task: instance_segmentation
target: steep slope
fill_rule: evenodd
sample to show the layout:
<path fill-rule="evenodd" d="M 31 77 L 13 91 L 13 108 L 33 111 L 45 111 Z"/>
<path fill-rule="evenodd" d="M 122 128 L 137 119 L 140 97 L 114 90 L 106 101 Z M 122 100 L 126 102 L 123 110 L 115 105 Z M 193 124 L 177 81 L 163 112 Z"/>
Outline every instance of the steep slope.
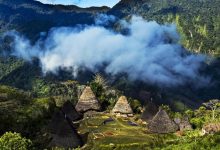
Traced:
<path fill-rule="evenodd" d="M 126 17 L 130 15 L 138 15 L 143 17 L 148 20 L 155 20 L 161 23 L 171 22 L 176 23 L 179 31 L 182 36 L 182 42 L 185 47 L 196 52 L 206 53 L 218 56 L 220 51 L 220 22 L 220 14 L 219 10 L 220 2 L 219 0 L 214 0 L 211 2 L 208 0 L 158 0 L 122 0 L 111 9 L 107 7 L 102 7 L 80 8 L 76 6 L 48 5 L 32 0 L 19 0 L 15 1 L 11 0 L 0 0 L 0 33 L 11 29 L 15 29 L 26 34 L 29 38 L 36 39 L 40 32 L 48 31 L 50 28 L 60 26 L 73 26 L 77 24 L 90 24 L 94 22 L 94 15 L 97 13 L 103 13 L 107 12 L 120 18 Z"/>
<path fill-rule="evenodd" d="M 187 48 L 199 53 L 208 53 L 218 56 L 220 49 L 220 14 L 218 10 L 220 4 L 220 0 L 213 0 L 211 4 L 209 0 L 157 0 L 123 0 L 111 9 L 104 7 L 101 8 L 95 7 L 83 9 L 76 6 L 50 5 L 46 5 L 33 0 L 0 0 L 0 34 L 8 30 L 15 29 L 34 41 L 39 38 L 40 32 L 46 32 L 53 27 L 66 26 L 73 26 L 79 24 L 93 24 L 96 13 L 105 13 L 116 16 L 119 18 L 129 18 L 129 16 L 135 14 L 143 17 L 148 20 L 155 20 L 158 22 L 163 23 L 172 22 L 176 24 L 182 38 L 182 44 Z M 38 85 L 44 85 L 47 83 L 48 79 L 52 78 L 54 82 L 59 79 L 63 81 L 73 78 L 71 73 L 61 73 L 57 76 L 50 76 L 46 78 L 42 77 L 42 74 L 39 63 L 28 63 L 13 57 L 4 57 L 0 56 L 0 83 L 28 90 L 36 89 L 37 92 L 41 90 Z M 220 77 L 219 71 L 217 63 L 208 66 L 207 72 L 213 76 L 214 78 L 215 87 L 209 87 L 200 91 L 193 91 L 190 85 L 187 87 L 180 87 L 177 89 L 171 89 L 169 93 L 163 89 L 161 93 L 166 93 L 167 97 L 160 99 L 170 99 L 171 103 L 173 99 L 182 99 L 188 105 L 192 103 L 199 103 L 196 101 L 192 101 L 192 99 L 207 99 L 211 97 L 217 98 L 220 85 L 219 81 Z M 143 83 L 138 86 L 135 82 L 135 86 L 126 85 L 130 83 L 121 79 L 114 82 L 116 87 L 120 86 L 121 81 L 126 84 L 119 90 L 122 90 L 133 95 L 137 94 L 140 90 L 145 90 Z M 82 74 L 79 78 L 86 82 L 89 76 L 86 72 L 84 77 Z M 0 43 L 0 53 L 5 44 L 7 48 L 7 42 L 3 41 L 3 46 Z M 148 88 L 152 91 L 152 87 Z M 37 86 L 39 88 L 32 88 Z"/>
<path fill-rule="evenodd" d="M 30 92 L 26 92 L 12 87 L 0 85 L 0 118 L 1 122 L 4 122 L 4 124 L 0 124 L 0 133 L 1 135 L 3 131 L 8 131 L 10 130 L 20 132 L 24 134 L 28 134 L 34 132 L 30 130 L 36 130 L 41 129 L 40 125 L 42 119 L 43 123 L 47 117 L 52 113 L 55 106 L 54 100 L 50 98 L 45 98 L 33 99 L 33 97 Z M 27 124 L 31 124 L 36 125 L 37 121 L 40 128 L 35 127 L 27 126 Z"/>
<path fill-rule="evenodd" d="M 41 32 L 45 32 L 49 31 L 52 27 L 67 26 L 73 26 L 77 24 L 90 24 L 94 23 L 94 16 L 98 13 L 104 13 L 110 9 L 107 7 L 98 7 L 82 8 L 72 5 L 68 6 L 60 5 L 49 5 L 43 4 L 37 1 L 31 0 L 0 0 L 0 36 L 6 31 L 12 30 L 16 30 L 34 41 L 39 37 Z M 23 61 L 14 57 L 9 57 L 4 54 L 2 56 L 2 50 L 10 50 L 9 46 L 10 40 L 2 41 L 0 37 L 0 83 L 11 83 L 12 79 L 14 84 L 9 84 L 21 88 L 21 86 L 26 89 L 29 88 L 32 83 L 33 78 L 41 75 L 38 67 L 35 63 L 27 64 L 29 63 L 23 63 Z"/>
<path fill-rule="evenodd" d="M 219 13 L 220 1 L 218 0 L 214 0 L 210 2 L 209 0 L 158 0 L 121 0 L 118 4 L 111 9 L 108 13 L 115 15 L 121 18 L 131 15 L 135 14 L 136 15 L 141 16 L 148 20 L 155 20 L 161 23 L 171 22 L 176 23 L 179 31 L 182 36 L 182 42 L 185 47 L 194 51 L 200 53 L 200 52 L 207 53 L 218 56 L 220 51 L 220 11 Z"/>
<path fill-rule="evenodd" d="M 58 26 L 73 26 L 77 24 L 89 24 L 93 23 L 94 19 L 93 18 L 95 13 L 101 12 L 105 12 L 110 8 L 106 7 L 102 7 L 80 8 L 74 5 L 70 6 L 54 5 L 46 5 L 36 1 L 32 0 L 15 0 L 17 1 L 9 0 L 0 0 L 0 33 L 11 29 L 15 29 L 20 32 L 24 33 L 30 38 L 36 38 L 39 32 L 48 31 L 50 28 Z"/>

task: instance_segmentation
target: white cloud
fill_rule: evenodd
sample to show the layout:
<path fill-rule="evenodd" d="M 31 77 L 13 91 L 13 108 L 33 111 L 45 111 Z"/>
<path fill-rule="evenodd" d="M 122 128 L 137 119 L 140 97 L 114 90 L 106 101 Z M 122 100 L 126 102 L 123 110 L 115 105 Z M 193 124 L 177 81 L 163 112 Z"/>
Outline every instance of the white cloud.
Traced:
<path fill-rule="evenodd" d="M 12 33 L 11 35 L 15 37 L 14 47 L 15 51 L 15 55 L 23 58 L 29 60 L 33 57 L 38 57 L 41 61 L 43 72 L 55 72 L 61 68 L 72 68 L 73 74 L 77 75 L 78 69 L 85 68 L 95 72 L 99 70 L 100 67 L 104 67 L 103 64 L 106 64 L 105 69 L 106 73 L 114 75 L 121 73 L 127 73 L 130 79 L 138 79 L 148 83 L 160 85 L 179 85 L 191 82 L 196 83 L 195 85 L 206 83 L 208 80 L 199 73 L 201 66 L 205 61 L 205 57 L 201 55 L 187 54 L 185 50 L 178 43 L 179 37 L 175 25 L 160 25 L 154 21 L 148 22 L 139 17 L 133 17 L 130 23 L 123 23 L 129 31 L 129 35 L 123 35 L 104 28 L 100 26 L 89 26 L 84 29 L 72 28 L 57 28 L 52 30 L 46 40 L 38 42 L 32 46 L 28 40 Z"/>

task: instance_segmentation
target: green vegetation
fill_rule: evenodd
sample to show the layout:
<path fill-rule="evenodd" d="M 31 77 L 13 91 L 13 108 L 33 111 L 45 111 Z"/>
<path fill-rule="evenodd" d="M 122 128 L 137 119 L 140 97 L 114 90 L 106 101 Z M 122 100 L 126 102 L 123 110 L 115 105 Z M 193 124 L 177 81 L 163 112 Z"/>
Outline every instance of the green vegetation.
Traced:
<path fill-rule="evenodd" d="M 90 85 L 92 89 L 94 92 L 94 93 L 101 103 L 103 110 L 109 109 L 108 110 L 112 109 L 114 105 L 116 102 L 118 95 L 119 97 L 120 92 L 115 90 L 108 86 L 108 84 L 106 80 L 102 75 L 98 74 L 96 74 L 93 78 L 93 79 L 90 83 Z"/>
<path fill-rule="evenodd" d="M 160 148 L 163 150 L 177 150 L 175 149 L 182 150 L 192 150 L 197 149 L 218 150 L 220 147 L 219 140 L 220 142 L 220 134 L 215 134 L 217 135 L 210 135 L 199 137 L 190 138 L 188 137 L 179 139 L 179 142 L 175 142 L 171 143 L 165 147 Z"/>
<path fill-rule="evenodd" d="M 190 131 L 185 131 L 179 134 L 150 134 L 147 130 L 146 125 L 141 124 L 141 123 L 134 119 L 124 119 L 113 117 L 114 121 L 110 122 L 106 124 L 102 124 L 103 121 L 112 116 L 104 114 L 99 114 L 94 117 L 88 118 L 83 120 L 80 125 L 79 129 L 78 129 L 80 133 L 85 133 L 89 132 L 88 140 L 85 149 L 108 150 L 116 149 L 117 150 L 141 150 L 139 149 L 148 150 L 153 149 L 157 150 L 161 149 L 168 150 L 172 150 L 179 149 L 183 150 L 200 149 L 219 149 L 220 145 L 219 146 L 220 134 L 202 136 L 200 128 Z M 132 126 L 128 124 L 128 121 L 136 122 L 139 126 Z"/>
<path fill-rule="evenodd" d="M 7 132 L 5 134 L 0 137 L 0 149 L 5 150 L 27 150 L 31 148 L 32 144 L 32 142 L 28 139 L 21 137 L 21 135 L 17 133 Z"/>
<path fill-rule="evenodd" d="M 15 59 L 17 58 L 10 57 L 4 58 L 6 57 L 0 57 L 0 80 L 2 79 L 11 73 L 16 69 L 22 66 L 23 65 L 23 61 L 21 60 Z"/>
<path fill-rule="evenodd" d="M 186 16 L 182 14 L 178 14 L 172 15 L 174 14 L 169 14 L 167 19 L 164 19 L 165 22 L 175 23 L 179 32 L 181 36 L 181 44 L 183 44 L 185 48 L 186 48 L 196 53 L 202 53 L 209 54 L 213 56 L 219 56 L 220 54 L 220 46 L 218 42 L 216 42 L 220 40 L 215 38 L 219 36 L 215 34 L 219 32 L 219 27 L 217 27 L 217 28 L 213 26 L 213 22 L 216 26 L 220 26 L 220 24 L 218 21 L 220 18 L 220 16 L 212 16 L 210 21 L 210 17 L 206 19 L 201 17 L 200 15 L 193 16 L 187 16 L 193 20 L 186 20 Z"/>
<path fill-rule="evenodd" d="M 173 112 L 167 104 L 160 107 L 167 111 L 171 118 L 180 118 L 187 116 L 194 129 L 191 131 L 181 131 L 171 134 L 153 134 L 148 131 L 146 123 L 141 120 L 139 114 L 142 109 L 142 104 L 137 100 L 127 98 L 135 112 L 135 116 L 130 118 L 118 118 L 109 113 L 110 108 L 116 103 L 113 101 L 118 95 L 111 95 L 112 89 L 109 95 L 109 86 L 108 88 L 104 88 L 100 91 L 100 95 L 106 95 L 103 103 L 107 104 L 104 112 L 97 113 L 87 117 L 80 121 L 78 131 L 81 134 L 88 134 L 88 138 L 85 146 L 84 147 L 85 150 L 94 149 L 98 150 L 107 149 L 129 150 L 140 149 L 153 149 L 157 150 L 161 149 L 168 150 L 181 149 L 185 150 L 192 149 L 219 149 L 219 145 L 220 137 L 219 133 L 212 135 L 206 135 L 202 136 L 202 127 L 207 124 L 212 123 L 219 123 L 220 121 L 219 101 L 215 100 L 205 103 L 202 106 L 195 110 L 187 110 L 184 112 Z M 0 128 L 4 137 L 15 136 L 14 140 L 7 142 L 3 145 L 8 147 L 16 145 L 16 140 L 22 140 L 20 147 L 28 146 L 28 148 L 22 148 L 22 150 L 30 149 L 30 146 L 39 149 L 47 147 L 49 139 L 47 126 L 51 119 L 52 114 L 57 110 L 55 100 L 51 97 L 46 97 L 34 98 L 31 93 L 6 86 L 0 86 L 0 116 L 1 124 Z M 62 87 L 70 88 L 74 94 L 78 88 L 77 87 L 81 85 L 74 81 L 67 81 L 59 84 L 57 89 L 66 89 Z M 25 137 L 31 139 L 32 143 L 28 140 L 21 138 L 19 134 L 5 133 L 7 131 L 14 131 L 21 134 Z M 3 139 L 3 144 L 7 138 L 0 138 L 0 147 Z M 69 93 L 65 90 L 60 93 L 55 92 L 58 95 L 64 92 L 64 95 Z M 103 123 L 110 118 L 114 119 L 112 121 Z M 112 104 L 108 103 L 108 99 L 112 99 Z M 95 84 L 93 80 L 90 84 Z M 215 111 L 213 120 L 213 110 Z"/>
<path fill-rule="evenodd" d="M 42 79 L 38 78 L 37 78 L 33 80 L 32 83 L 32 90 L 35 95 L 39 97 L 49 96 L 50 94 L 50 87 L 46 81 Z"/>
<path fill-rule="evenodd" d="M 79 83 L 75 81 L 71 80 L 69 80 L 65 82 L 56 82 L 49 84 L 49 93 L 51 97 L 52 95 L 55 100 L 57 106 L 60 107 L 64 104 L 64 102 L 68 101 L 68 100 L 72 102 L 74 104 L 76 104 L 78 99 L 78 94 L 79 90 L 78 92 Z"/>
<path fill-rule="evenodd" d="M 108 123 L 104 125 L 102 124 L 104 120 L 105 120 L 113 116 L 104 114 L 104 115 L 101 114 L 94 117 L 87 119 L 83 120 L 80 125 L 79 129 L 78 129 L 80 133 L 84 133 L 89 132 L 88 145 L 87 149 L 111 149 L 114 147 L 120 147 L 124 145 L 128 145 L 125 147 L 129 147 L 131 148 L 136 145 L 147 145 L 149 146 L 154 143 L 155 139 L 152 135 L 148 134 L 147 133 L 146 127 L 136 126 L 131 126 L 128 124 L 128 120 L 126 120 L 118 118 L 113 117 L 114 121 Z"/>
<path fill-rule="evenodd" d="M 41 144 L 43 143 L 38 143 L 41 139 L 37 140 L 40 135 L 41 137 L 41 131 L 45 128 L 49 121 L 53 112 L 55 107 L 55 103 L 53 99 L 51 98 L 33 98 L 29 92 L 25 92 L 11 87 L 5 86 L 0 86 L 0 118 L 1 122 L 0 127 L 0 134 L 2 134 L 7 131 L 14 131 L 20 133 L 26 137 L 30 138 L 33 142 L 34 146 L 36 143 Z"/>
<path fill-rule="evenodd" d="M 120 3 L 110 10 L 108 10 L 108 14 L 112 14 L 120 18 L 129 18 L 130 15 L 135 14 L 141 16 L 150 21 L 155 20 L 160 23 L 175 23 L 179 32 L 181 35 L 181 43 L 187 48 L 196 53 L 204 53 L 212 55 L 219 56 L 220 41 L 219 36 L 220 27 L 219 0 L 214 0 L 211 2 L 208 0 L 203 0 L 199 1 L 195 0 L 187 1 L 189 0 L 162 0 L 145 0 L 141 1 L 129 0 L 122 0 Z M 15 2 L 7 1 L 1 1 L 0 4 L 1 9 L 0 14 L 2 17 L 1 23 L 0 34 L 11 29 L 15 29 L 34 41 L 37 39 L 40 32 L 47 31 L 52 27 L 67 26 L 73 26 L 76 24 L 92 24 L 95 17 L 88 12 L 92 9 L 83 9 L 83 10 L 69 6 L 65 7 L 59 6 L 53 6 L 43 5 L 33 1 L 20 0 Z M 24 90 L 31 91 L 34 97 L 45 97 L 56 96 L 56 101 L 61 105 L 63 101 L 70 100 L 75 104 L 76 100 L 76 92 L 71 95 L 71 87 L 59 83 L 59 81 L 73 80 L 71 75 L 63 73 L 59 74 L 59 76 L 48 74 L 46 76 L 42 76 L 42 71 L 38 60 L 34 59 L 33 62 L 25 62 L 20 59 L 6 55 L 6 54 L 10 53 L 9 42 L 10 44 L 10 38 L 0 40 L 0 84 L 16 87 Z M 218 82 L 220 77 L 218 67 L 215 67 L 210 64 L 209 68 L 204 70 L 205 74 L 210 74 L 210 76 L 214 77 L 213 81 L 217 83 L 214 88 L 204 89 L 194 92 L 192 92 L 190 88 L 179 87 L 185 92 L 179 91 L 171 92 L 172 98 L 168 97 L 167 99 L 172 99 L 176 93 L 182 103 L 177 103 L 178 111 L 184 103 L 185 99 L 190 100 L 198 99 L 202 100 L 217 97 L 220 87 Z M 129 82 L 126 77 L 123 77 L 114 82 L 112 86 L 133 98 L 138 98 L 140 90 L 149 90 L 155 97 L 160 94 L 160 90 L 152 86 Z M 101 94 L 102 87 L 94 82 L 90 83 L 90 84 L 98 97 L 103 102 L 103 106 L 110 104 L 114 106 L 115 99 L 109 99 L 105 94 Z M 87 75 L 82 77 L 84 80 L 83 84 L 89 80 L 91 76 Z M 203 90 L 209 90 L 205 96 Z M 168 93 L 167 91 L 163 91 L 164 95 Z M 208 64 L 204 64 L 204 68 L 206 68 Z M 78 11 L 79 9 L 81 13 L 74 13 Z M 10 22 L 7 18 L 11 18 Z M 112 27 L 116 29 L 116 25 Z M 74 17 L 74 20 L 70 19 Z"/>
<path fill-rule="evenodd" d="M 201 129 L 203 125 L 213 122 L 220 122 L 220 112 L 216 112 L 216 119 L 212 120 L 214 119 L 212 118 L 213 114 L 211 110 L 206 110 L 203 106 L 201 107 L 197 110 L 194 111 L 193 116 L 190 121 L 196 128 L 200 128 Z"/>
<path fill-rule="evenodd" d="M 220 122 L 220 102 L 215 100 L 204 103 L 198 108 L 198 102 L 212 98 L 219 97 L 220 82 L 219 64 L 219 60 L 213 63 L 204 65 L 204 72 L 211 75 L 217 87 L 208 89 L 194 89 L 189 85 L 175 89 L 171 89 L 169 93 L 164 89 L 162 89 L 136 81 L 130 81 L 124 76 L 117 76 L 115 80 L 110 82 L 101 75 L 97 73 L 92 80 L 86 80 L 92 78 L 90 75 L 82 76 L 83 84 L 87 83 L 91 88 L 101 103 L 103 112 L 96 113 L 77 122 L 77 131 L 82 134 L 88 134 L 88 138 L 83 149 L 87 150 L 138 150 L 142 149 L 169 150 L 198 150 L 196 149 L 216 150 L 220 149 L 220 133 L 208 134 L 202 136 L 201 132 L 203 127 L 211 123 L 216 124 Z M 172 23 L 176 24 L 177 29 L 180 35 L 180 44 L 194 53 L 212 55 L 210 56 L 220 57 L 220 13 L 219 12 L 220 0 L 170 0 L 144 0 L 140 1 L 132 0 L 123 0 L 111 10 L 104 8 L 100 9 L 90 8 L 90 10 L 76 8 L 73 6 L 57 6 L 43 5 L 37 2 L 28 0 L 6 1 L 0 0 L 0 35 L 6 31 L 14 28 L 34 41 L 38 38 L 39 32 L 46 31 L 55 26 L 72 26 L 76 24 L 92 24 L 94 19 L 94 12 L 104 12 L 108 11 L 108 14 L 127 19 L 133 14 L 139 15 L 148 20 L 155 20 L 161 24 Z M 9 44 L 11 39 L 0 39 L 0 131 L 0 149 L 9 150 L 19 150 L 42 149 L 47 148 L 50 140 L 48 133 L 48 125 L 55 111 L 59 111 L 65 101 L 70 101 L 75 105 L 84 86 L 82 83 L 73 80 L 72 74 L 62 72 L 59 76 L 50 74 L 43 76 L 40 66 L 39 61 L 35 59 L 31 62 L 24 62 L 23 60 L 7 55 L 10 51 Z M 153 134 L 148 131 L 147 126 L 148 122 L 144 122 L 140 118 L 145 102 L 144 99 L 160 105 L 166 102 L 171 105 L 162 105 L 161 107 L 166 110 L 172 119 L 187 117 L 194 129 L 190 131 L 179 131 L 175 133 L 165 134 Z M 120 95 L 126 95 L 135 115 L 130 118 L 118 118 L 109 113 Z M 170 108 L 174 108 L 181 112 L 175 112 Z M 109 119 L 114 121 L 104 122 Z M 52 148 L 56 150 L 63 148 Z M 112 27 L 117 28 L 117 24 Z M 198 109 L 188 109 L 196 107 Z"/>
<path fill-rule="evenodd" d="M 119 4 L 114 7 L 110 12 L 115 15 L 121 17 L 126 17 L 129 15 L 134 14 L 142 16 L 148 20 L 155 20 L 161 23 L 175 23 L 179 32 L 181 36 L 181 42 L 184 46 L 186 48 L 194 52 L 198 53 L 202 53 L 209 54 L 215 56 L 220 56 L 220 35 L 219 37 L 220 31 L 220 15 L 219 8 L 220 4 L 219 0 L 212 0 L 211 2 L 208 0 L 203 0 L 199 1 L 195 0 L 163 0 L 164 1 L 158 0 L 145 0 L 138 2 L 133 0 L 129 1 L 125 0 L 122 0 Z"/>

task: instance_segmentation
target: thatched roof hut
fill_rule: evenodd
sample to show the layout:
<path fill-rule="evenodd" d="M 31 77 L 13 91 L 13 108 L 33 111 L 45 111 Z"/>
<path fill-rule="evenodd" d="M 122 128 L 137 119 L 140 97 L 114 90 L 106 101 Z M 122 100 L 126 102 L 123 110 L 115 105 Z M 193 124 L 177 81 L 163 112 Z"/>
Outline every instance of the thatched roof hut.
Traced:
<path fill-rule="evenodd" d="M 89 86 L 86 86 L 82 93 L 76 106 L 76 110 L 79 112 L 85 112 L 91 110 L 96 110 L 96 111 L 100 110 L 101 107 L 95 95 L 92 90 Z"/>
<path fill-rule="evenodd" d="M 59 111 L 55 113 L 50 124 L 49 125 L 49 129 L 51 137 L 51 141 L 49 145 L 49 147 L 53 147 L 70 148 L 76 148 L 80 146 L 82 146 L 83 143 L 81 138 L 80 136 L 67 120 L 64 117 L 63 113 L 60 111 Z"/>
<path fill-rule="evenodd" d="M 113 113 L 128 114 L 133 114 L 132 108 L 131 107 L 128 102 L 126 97 L 125 96 L 121 96 L 118 100 L 114 107 L 112 111 Z"/>
<path fill-rule="evenodd" d="M 66 101 L 68 102 L 65 102 L 61 109 L 65 116 L 65 118 L 69 120 L 70 121 L 76 121 L 81 119 L 82 117 L 82 115 L 78 113 L 73 105 L 70 101 Z"/>
<path fill-rule="evenodd" d="M 162 109 L 159 110 L 159 111 L 149 123 L 148 126 L 150 132 L 155 133 L 169 133 L 176 132 L 178 129 L 178 125 L 174 124 L 176 123 L 171 119 L 170 118 L 166 111 Z"/>
<path fill-rule="evenodd" d="M 192 126 L 189 121 L 189 118 L 186 116 L 184 116 L 184 117 L 180 119 L 181 118 L 175 118 L 174 121 L 179 127 L 179 130 L 182 131 L 188 130 L 192 130 Z"/>

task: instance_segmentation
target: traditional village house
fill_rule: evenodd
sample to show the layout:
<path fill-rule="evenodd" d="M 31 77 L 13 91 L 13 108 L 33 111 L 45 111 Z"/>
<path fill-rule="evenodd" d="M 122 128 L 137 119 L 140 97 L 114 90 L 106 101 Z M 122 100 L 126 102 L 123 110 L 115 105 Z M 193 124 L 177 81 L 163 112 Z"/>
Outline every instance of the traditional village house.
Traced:
<path fill-rule="evenodd" d="M 176 132 L 178 129 L 178 125 L 171 119 L 170 118 L 166 111 L 160 108 L 159 112 L 155 115 L 153 119 L 149 122 L 148 127 L 149 131 L 153 133 L 169 133 Z"/>
<path fill-rule="evenodd" d="M 133 116 L 133 111 L 127 100 L 128 99 L 124 96 L 121 96 L 118 100 L 114 107 L 112 111 L 112 113 L 116 114 L 118 116 L 122 116 L 126 117 L 129 116 Z"/>
<path fill-rule="evenodd" d="M 53 115 L 52 120 L 49 125 L 49 128 L 51 139 L 49 146 L 50 147 L 62 147 L 67 149 L 70 148 L 76 148 L 82 146 L 83 144 L 82 140 L 80 136 L 77 132 L 75 128 L 72 126 L 71 122 L 69 122 L 65 119 L 64 114 L 60 111 L 58 111 Z"/>
<path fill-rule="evenodd" d="M 100 104 L 92 90 L 89 86 L 86 86 L 82 93 L 82 95 L 81 95 L 77 104 L 76 107 L 75 107 L 78 112 L 82 112 L 83 113 L 87 111 L 99 111 L 101 108 Z"/>

